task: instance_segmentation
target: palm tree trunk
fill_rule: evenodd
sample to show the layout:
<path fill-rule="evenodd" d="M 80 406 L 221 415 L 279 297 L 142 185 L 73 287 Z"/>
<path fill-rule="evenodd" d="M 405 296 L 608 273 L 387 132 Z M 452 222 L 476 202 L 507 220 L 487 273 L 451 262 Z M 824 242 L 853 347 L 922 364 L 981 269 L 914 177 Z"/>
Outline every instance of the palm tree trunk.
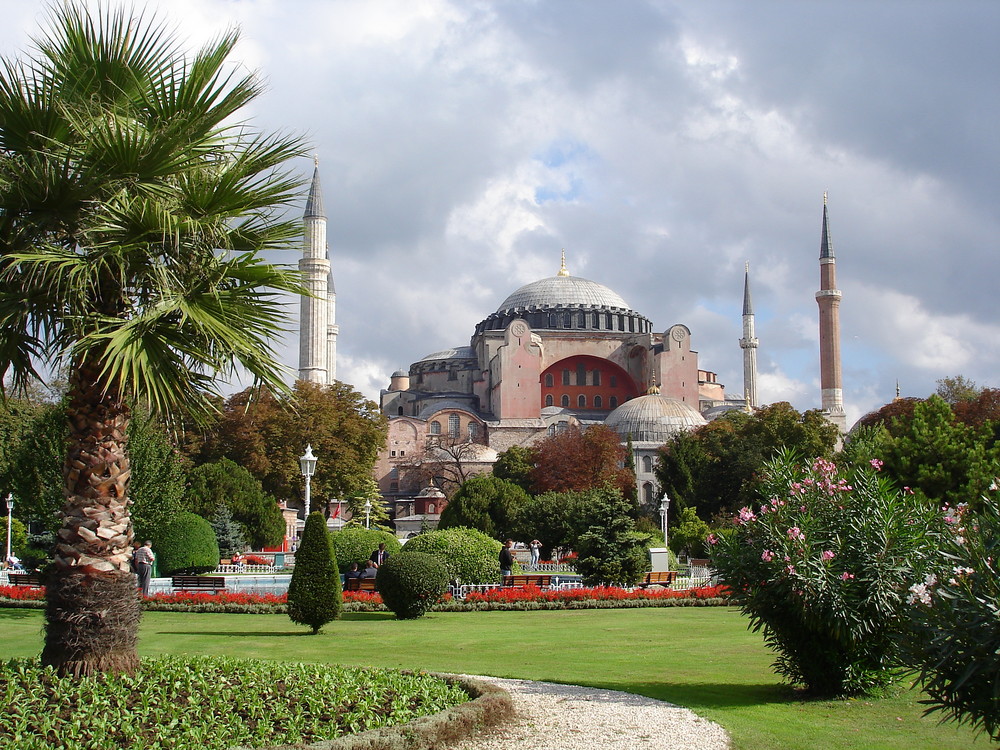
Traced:
<path fill-rule="evenodd" d="M 130 563 L 133 532 L 128 507 L 129 464 L 126 431 L 130 416 L 128 407 L 116 393 L 107 391 L 100 381 L 99 370 L 92 362 L 74 368 L 70 379 L 69 408 L 70 436 L 64 473 L 66 500 L 60 512 L 62 525 L 58 533 L 53 568 L 46 585 L 45 645 L 41 657 L 43 664 L 55 666 L 61 674 L 79 676 L 105 672 L 133 672 L 138 667 L 137 640 L 141 611 Z"/>

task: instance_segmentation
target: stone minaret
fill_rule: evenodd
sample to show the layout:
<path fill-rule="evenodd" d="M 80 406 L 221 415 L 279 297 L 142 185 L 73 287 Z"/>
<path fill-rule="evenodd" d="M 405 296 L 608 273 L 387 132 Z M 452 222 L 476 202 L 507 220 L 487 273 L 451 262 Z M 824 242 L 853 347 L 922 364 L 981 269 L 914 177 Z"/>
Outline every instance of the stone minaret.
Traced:
<path fill-rule="evenodd" d="M 829 228 L 827 202 L 827 196 L 824 192 L 820 264 L 820 289 L 816 294 L 819 312 L 820 358 L 820 371 L 822 395 L 822 408 L 828 419 L 838 427 L 842 433 L 846 433 L 846 417 L 843 405 L 842 374 L 840 340 L 839 308 L 842 294 L 836 287 L 836 263 Z"/>
<path fill-rule="evenodd" d="M 747 260 L 745 271 L 745 281 L 742 318 L 743 326 L 743 336 L 740 340 L 740 346 L 743 350 L 744 376 L 744 392 L 747 410 L 758 408 L 757 387 L 757 350 L 759 342 L 755 335 L 755 323 L 749 281 L 749 264 Z"/>
<path fill-rule="evenodd" d="M 310 294 L 301 297 L 300 324 L 299 379 L 324 385 L 331 382 L 328 342 L 332 330 L 334 341 L 336 336 L 336 328 L 330 316 L 333 310 L 328 294 L 332 277 L 327 251 L 326 232 L 326 219 L 323 207 L 317 159 L 304 215 L 303 256 L 298 265 L 303 277 L 303 283 Z"/>
<path fill-rule="evenodd" d="M 332 269 L 328 275 L 327 290 L 327 345 L 326 352 L 327 374 L 327 384 L 333 384 L 336 380 L 337 338 L 340 329 L 336 323 L 336 293 Z M 329 251 L 327 247 L 327 261 L 329 265 Z"/>

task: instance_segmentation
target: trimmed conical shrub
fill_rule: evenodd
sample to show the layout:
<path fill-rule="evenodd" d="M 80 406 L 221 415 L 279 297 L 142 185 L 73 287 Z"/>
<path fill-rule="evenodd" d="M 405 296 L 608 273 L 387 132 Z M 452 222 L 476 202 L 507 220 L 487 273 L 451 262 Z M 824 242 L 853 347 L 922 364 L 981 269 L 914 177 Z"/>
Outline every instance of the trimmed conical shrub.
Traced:
<path fill-rule="evenodd" d="M 323 514 L 315 511 L 307 518 L 301 543 L 295 554 L 295 564 L 287 593 L 288 613 L 293 622 L 310 626 L 314 635 L 327 623 L 340 617 L 342 605 L 341 583 L 336 560 Z"/>

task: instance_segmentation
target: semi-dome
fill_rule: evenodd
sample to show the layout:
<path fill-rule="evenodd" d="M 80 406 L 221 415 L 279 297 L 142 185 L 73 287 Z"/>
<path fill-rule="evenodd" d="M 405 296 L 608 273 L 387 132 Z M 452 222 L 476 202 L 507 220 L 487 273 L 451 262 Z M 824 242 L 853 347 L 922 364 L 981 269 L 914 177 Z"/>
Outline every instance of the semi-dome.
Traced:
<path fill-rule="evenodd" d="M 435 360 L 466 359 L 475 358 L 474 350 L 468 346 L 460 346 L 432 353 L 423 357 L 420 361 L 422 362 Z"/>
<path fill-rule="evenodd" d="M 665 443 L 675 434 L 706 424 L 705 420 L 697 410 L 684 402 L 655 393 L 651 393 L 628 401 L 613 411 L 604 422 L 624 439 L 631 435 L 633 442 Z"/>
<path fill-rule="evenodd" d="M 630 309 L 624 299 L 611 289 L 601 284 L 579 277 L 557 275 L 526 284 L 510 294 L 498 308 L 496 312 L 501 313 L 516 309 L 528 309 L 533 306 L 537 308 L 578 307 L 585 309 L 608 309 L 615 308 L 623 310 Z"/>

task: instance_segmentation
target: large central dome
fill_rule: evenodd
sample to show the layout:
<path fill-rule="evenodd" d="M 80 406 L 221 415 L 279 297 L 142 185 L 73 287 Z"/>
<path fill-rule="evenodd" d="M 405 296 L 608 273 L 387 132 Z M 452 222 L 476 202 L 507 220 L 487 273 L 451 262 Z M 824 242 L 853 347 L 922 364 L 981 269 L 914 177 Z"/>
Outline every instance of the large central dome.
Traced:
<path fill-rule="evenodd" d="M 606 309 L 615 308 L 623 310 L 630 309 L 627 303 L 616 293 L 604 285 L 583 278 L 564 275 L 557 275 L 526 284 L 509 295 L 497 309 L 498 314 L 517 309 L 528 309 L 533 306 L 539 309 L 565 307 L 579 307 L 585 309 Z"/>

